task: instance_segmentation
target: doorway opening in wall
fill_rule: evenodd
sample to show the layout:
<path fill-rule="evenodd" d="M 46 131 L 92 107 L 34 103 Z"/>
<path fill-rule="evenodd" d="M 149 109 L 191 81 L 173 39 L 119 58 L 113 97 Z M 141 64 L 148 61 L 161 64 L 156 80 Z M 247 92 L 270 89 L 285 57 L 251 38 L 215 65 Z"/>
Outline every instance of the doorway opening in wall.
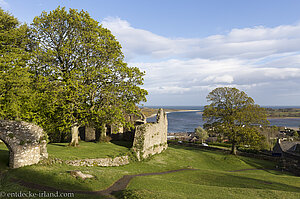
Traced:
<path fill-rule="evenodd" d="M 6 145 L 1 139 L 0 141 L 0 170 L 1 170 L 5 169 L 9 167 L 9 150 Z"/>

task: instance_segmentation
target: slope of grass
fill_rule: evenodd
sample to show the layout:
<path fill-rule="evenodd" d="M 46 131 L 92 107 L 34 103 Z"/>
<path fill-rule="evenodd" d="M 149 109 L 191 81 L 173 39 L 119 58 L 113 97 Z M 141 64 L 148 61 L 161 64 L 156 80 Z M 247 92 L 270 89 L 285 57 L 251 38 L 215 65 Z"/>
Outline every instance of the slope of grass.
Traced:
<path fill-rule="evenodd" d="M 127 189 L 123 194 L 129 194 L 131 198 L 137 195 L 143 198 L 300 198 L 300 178 L 274 170 L 275 163 L 246 157 L 233 156 L 222 152 L 210 151 L 190 147 L 176 146 L 170 146 L 166 151 L 147 160 L 142 162 L 133 162 L 128 165 L 117 167 L 75 167 L 62 164 L 54 164 L 50 165 L 44 164 L 33 165 L 13 170 L 9 170 L 9 176 L 44 185 L 70 190 L 81 190 L 92 191 L 105 189 L 110 186 L 124 175 L 128 175 L 144 173 L 159 172 L 184 168 L 193 168 L 197 170 L 185 171 L 160 175 L 137 177 L 133 178 Z M 89 157 L 87 158 L 101 157 L 99 153 L 105 154 L 102 150 L 108 152 L 110 147 L 115 150 L 115 154 L 125 152 L 129 148 L 121 148 L 120 152 L 118 146 L 111 144 L 98 144 L 97 148 L 93 143 L 80 143 L 85 152 L 80 152 L 80 148 L 76 149 L 69 149 L 69 147 L 53 146 L 49 145 L 48 150 L 52 157 L 59 157 L 62 159 Z M 80 170 L 84 173 L 92 174 L 96 178 L 84 180 L 74 178 L 66 171 L 70 170 Z M 249 170 L 237 172 L 230 172 L 234 170 L 249 169 L 262 169 L 266 170 Z M 86 197 L 82 194 L 79 198 Z"/>

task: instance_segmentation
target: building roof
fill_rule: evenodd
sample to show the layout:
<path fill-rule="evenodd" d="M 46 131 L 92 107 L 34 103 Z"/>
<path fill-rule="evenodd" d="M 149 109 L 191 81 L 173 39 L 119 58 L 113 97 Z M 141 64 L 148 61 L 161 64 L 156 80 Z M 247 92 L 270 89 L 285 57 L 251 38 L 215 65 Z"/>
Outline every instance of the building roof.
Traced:
<path fill-rule="evenodd" d="M 282 151 L 287 152 L 295 152 L 300 149 L 297 148 L 299 148 L 300 142 L 294 142 L 286 141 L 282 141 L 279 143 L 282 150 Z"/>

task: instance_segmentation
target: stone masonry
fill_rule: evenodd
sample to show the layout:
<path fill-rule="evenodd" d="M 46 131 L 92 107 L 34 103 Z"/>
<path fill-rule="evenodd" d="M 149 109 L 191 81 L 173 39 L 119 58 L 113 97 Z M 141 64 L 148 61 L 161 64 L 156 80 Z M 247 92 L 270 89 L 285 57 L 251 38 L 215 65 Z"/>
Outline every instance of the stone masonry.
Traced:
<path fill-rule="evenodd" d="M 41 159 L 48 158 L 47 148 L 46 147 L 47 142 L 46 141 L 46 135 L 43 130 L 43 129 L 36 125 L 29 123 L 21 121 L 14 121 L 0 120 L 0 138 L 6 145 L 9 150 L 9 168 L 18 168 L 23 166 L 30 165 L 38 163 Z"/>
<path fill-rule="evenodd" d="M 140 125 L 136 127 L 135 135 L 133 143 L 133 149 L 136 153 L 137 157 L 139 160 L 145 158 L 146 158 L 154 154 L 160 153 L 167 148 L 167 131 L 168 127 L 167 114 L 162 110 L 164 109 L 159 109 L 156 118 L 157 121 L 154 123 L 148 123 Z"/>
<path fill-rule="evenodd" d="M 85 141 L 93 141 L 96 139 L 96 135 L 95 131 L 96 132 L 95 128 L 88 126 L 86 126 L 85 129 Z"/>
<path fill-rule="evenodd" d="M 95 166 L 109 167 L 114 166 L 119 166 L 129 164 L 129 157 L 127 156 L 119 156 L 121 157 L 109 158 L 105 158 L 91 159 L 73 160 L 68 160 L 64 162 L 67 164 L 73 166 L 86 166 L 90 167 Z"/>

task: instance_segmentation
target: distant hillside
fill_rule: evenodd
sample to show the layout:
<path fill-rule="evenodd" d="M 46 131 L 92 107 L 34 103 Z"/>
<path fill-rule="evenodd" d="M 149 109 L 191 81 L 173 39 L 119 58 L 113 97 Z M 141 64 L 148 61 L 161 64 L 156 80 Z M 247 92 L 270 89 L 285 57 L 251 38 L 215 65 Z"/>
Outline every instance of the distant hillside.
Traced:
<path fill-rule="evenodd" d="M 292 117 L 300 117 L 300 108 L 282 108 L 278 109 L 270 108 L 265 108 L 267 112 L 267 117 L 270 118 L 275 118 Z M 149 117 L 155 115 L 159 109 L 153 108 L 144 107 L 141 109 L 143 114 L 147 117 Z M 164 109 L 165 112 L 174 112 L 185 111 L 189 111 L 189 110 L 171 109 Z"/>
<path fill-rule="evenodd" d="M 147 117 L 149 117 L 153 116 L 157 114 L 158 110 L 159 109 L 155 108 L 142 107 L 141 109 L 143 114 Z M 173 109 L 164 109 L 165 112 L 173 112 L 188 111 L 198 111 L 196 110 L 189 110 Z"/>
<path fill-rule="evenodd" d="M 272 117 L 276 118 L 277 117 L 300 117 L 300 108 L 285 108 L 275 109 L 271 108 L 267 108 L 266 107 L 267 115 L 269 118 Z"/>

